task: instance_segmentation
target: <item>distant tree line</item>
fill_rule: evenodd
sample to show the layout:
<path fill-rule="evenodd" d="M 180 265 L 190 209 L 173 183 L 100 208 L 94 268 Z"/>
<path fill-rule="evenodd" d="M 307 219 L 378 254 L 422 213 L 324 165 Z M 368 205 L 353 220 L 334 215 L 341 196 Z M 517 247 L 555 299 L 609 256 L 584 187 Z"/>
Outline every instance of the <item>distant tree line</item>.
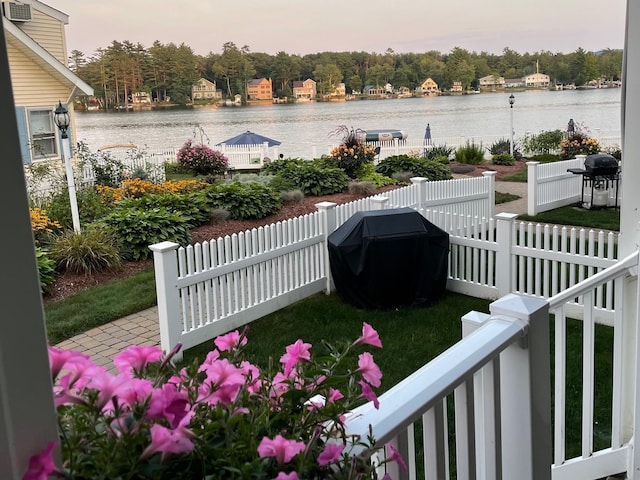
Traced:
<path fill-rule="evenodd" d="M 519 78 L 536 72 L 536 61 L 540 72 L 550 76 L 551 82 L 584 84 L 593 79 L 619 80 L 622 68 L 622 50 L 609 49 L 598 52 L 588 52 L 581 48 L 568 54 L 545 51 L 522 54 L 505 47 L 501 55 L 473 52 L 457 47 L 448 53 L 429 51 L 425 53 L 397 53 L 390 49 L 383 53 L 353 52 L 326 52 L 303 55 L 291 55 L 282 51 L 275 55 L 251 52 L 248 46 L 238 47 L 232 42 L 224 43 L 221 53 L 210 53 L 205 56 L 196 55 L 188 45 L 163 44 L 157 41 L 149 48 L 126 41 L 114 41 L 107 48 L 99 49 L 88 59 L 81 51 L 73 50 L 69 59 L 70 67 L 77 75 L 94 88 L 96 96 L 106 108 L 127 103 L 133 92 L 146 92 L 159 101 L 170 98 L 172 103 L 187 103 L 190 98 L 192 85 L 202 77 L 214 82 L 228 99 L 239 93 L 244 99 L 247 80 L 264 77 L 273 79 L 274 96 L 283 97 L 292 95 L 292 81 L 313 78 L 317 83 L 319 93 L 328 93 L 339 83 L 344 83 L 348 93 L 362 90 L 365 85 L 382 86 L 390 82 L 395 88 L 406 87 L 413 90 L 430 76 L 443 89 L 449 89 L 455 81 L 460 81 L 464 89 L 476 87 L 479 78 L 490 75 Z"/>

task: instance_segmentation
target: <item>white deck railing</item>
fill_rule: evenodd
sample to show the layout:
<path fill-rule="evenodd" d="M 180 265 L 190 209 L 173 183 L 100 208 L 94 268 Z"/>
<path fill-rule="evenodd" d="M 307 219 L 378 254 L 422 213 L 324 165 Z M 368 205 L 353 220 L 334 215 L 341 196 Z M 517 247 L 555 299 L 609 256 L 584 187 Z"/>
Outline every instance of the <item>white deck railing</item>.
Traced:
<path fill-rule="evenodd" d="M 637 423 L 638 411 L 633 395 L 637 354 L 634 327 L 623 324 L 626 286 L 634 286 L 628 293 L 635 298 L 639 252 L 635 252 L 614 265 L 547 300 L 510 294 L 491 304 L 491 316 L 472 312 L 463 318 L 463 339 L 445 352 L 380 396 L 378 411 L 370 402 L 356 409 L 347 422 L 348 431 L 355 435 L 366 435 L 370 428 L 379 446 L 391 442 L 403 455 L 410 470 L 405 473 L 392 464 L 391 478 L 414 479 L 433 479 L 450 478 L 452 457 L 448 448 L 455 448 L 456 478 L 515 479 L 594 480 L 621 473 L 632 476 L 639 466 L 633 452 L 630 424 Z M 566 457 L 567 429 L 566 410 L 567 396 L 577 394 L 567 390 L 567 306 L 582 296 L 585 312 L 582 327 L 582 350 L 578 353 L 582 364 L 582 375 L 580 455 L 572 458 Z M 612 379 L 596 379 L 594 363 L 596 342 L 594 291 L 616 282 L 616 302 L 613 342 Z M 597 427 L 600 442 L 604 428 L 595 421 L 595 391 L 606 380 L 610 382 L 612 394 L 610 415 L 611 423 L 606 448 L 594 448 Z M 550 350 L 549 313 L 554 314 L 554 390 L 553 449 L 551 440 L 550 369 Z M 449 431 L 447 397 L 454 391 L 455 441 Z M 424 448 L 418 448 L 415 438 L 421 434 Z"/>
<path fill-rule="evenodd" d="M 365 438 L 370 428 L 378 445 L 393 444 L 405 459 L 409 471 L 404 472 L 394 464 L 386 464 L 392 479 L 449 479 L 455 467 L 457 479 L 499 479 L 542 480 L 551 478 L 550 359 L 548 310 L 545 300 L 509 295 L 491 305 L 492 316 L 472 312 L 463 319 L 463 339 L 379 397 L 379 410 L 370 402 L 354 410 L 346 422 L 347 432 Z M 454 397 L 455 423 L 454 432 L 450 432 L 447 398 L 451 393 Z M 455 449 L 455 460 L 449 453 Z M 422 442 L 416 442 L 415 437 L 422 437 Z M 417 443 L 423 443 L 423 448 L 417 448 Z"/>

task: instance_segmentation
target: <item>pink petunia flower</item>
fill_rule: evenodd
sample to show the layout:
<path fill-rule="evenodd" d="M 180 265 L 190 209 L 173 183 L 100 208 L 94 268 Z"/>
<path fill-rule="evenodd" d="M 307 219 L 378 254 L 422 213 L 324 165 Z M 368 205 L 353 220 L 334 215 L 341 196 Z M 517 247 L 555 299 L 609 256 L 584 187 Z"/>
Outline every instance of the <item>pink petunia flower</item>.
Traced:
<path fill-rule="evenodd" d="M 157 362 L 161 360 L 163 353 L 159 347 L 155 346 L 140 346 L 134 345 L 127 348 L 115 356 L 113 362 L 119 372 L 130 374 L 132 370 L 136 372 L 141 372 L 147 364 Z"/>
<path fill-rule="evenodd" d="M 360 397 L 361 397 L 373 402 L 376 409 L 379 409 L 379 402 L 377 396 L 366 382 L 362 380 L 358 382 L 361 387 L 362 391 Z"/>
<path fill-rule="evenodd" d="M 283 472 L 279 472 L 278 475 L 272 480 L 299 480 L 299 478 L 297 472 L 293 471 L 294 472 L 287 473 Z"/>
<path fill-rule="evenodd" d="M 280 362 L 284 365 L 284 372 L 285 376 L 288 376 L 292 368 L 299 363 L 310 360 L 311 356 L 309 351 L 312 345 L 308 343 L 304 343 L 300 338 L 295 343 L 286 347 L 286 353 L 280 358 Z"/>
<path fill-rule="evenodd" d="M 235 349 L 240 345 L 247 345 L 247 340 L 246 336 L 241 336 L 237 329 L 224 335 L 216 337 L 213 342 L 220 351 L 231 351 Z"/>
<path fill-rule="evenodd" d="M 278 434 L 273 440 L 265 436 L 261 441 L 257 449 L 258 453 L 261 458 L 268 457 L 275 457 L 278 465 L 282 465 L 291 461 L 291 459 L 304 450 L 305 446 L 304 442 L 287 439 Z"/>
<path fill-rule="evenodd" d="M 158 452 L 162 453 L 163 457 L 170 453 L 178 454 L 191 452 L 194 448 L 194 443 L 190 440 L 196 436 L 186 427 L 194 414 L 192 410 L 180 423 L 175 429 L 169 429 L 159 424 L 155 424 L 150 428 L 151 438 L 151 442 L 147 448 L 143 451 L 141 458 L 146 458 Z"/>
<path fill-rule="evenodd" d="M 327 403 L 333 403 L 338 400 L 344 398 L 344 395 L 338 390 L 330 387 L 329 392 L 329 396 L 327 400 Z"/>
<path fill-rule="evenodd" d="M 382 374 L 379 368 L 375 363 L 371 354 L 366 352 L 359 355 L 358 360 L 358 365 L 359 367 L 358 372 L 362 374 L 363 377 L 367 382 L 376 387 L 379 387 L 381 383 Z"/>
<path fill-rule="evenodd" d="M 399 466 L 404 472 L 407 472 L 407 466 L 404 460 L 398 451 L 392 444 L 389 443 L 385 444 L 385 449 L 386 449 L 391 452 L 390 458 L 388 458 L 392 461 L 396 462 Z"/>
<path fill-rule="evenodd" d="M 78 351 L 70 350 L 64 350 L 53 346 L 48 347 L 49 360 L 52 377 L 55 380 L 60 372 L 67 363 L 87 363 L 85 362 L 93 363 L 89 360 L 89 356 Z"/>
<path fill-rule="evenodd" d="M 363 321 L 362 334 L 354 343 L 353 346 L 366 344 L 381 348 L 382 348 L 382 344 L 380 340 L 379 336 L 376 330 L 367 323 Z"/>
<path fill-rule="evenodd" d="M 318 457 L 318 465 L 323 466 L 336 461 L 340 458 L 345 446 L 336 444 L 327 444 L 323 450 Z"/>
<path fill-rule="evenodd" d="M 48 443 L 44 450 L 30 458 L 27 471 L 23 476 L 23 480 L 47 480 L 50 474 L 59 472 L 55 465 L 53 457 L 53 450 L 56 444 L 54 441 Z"/>

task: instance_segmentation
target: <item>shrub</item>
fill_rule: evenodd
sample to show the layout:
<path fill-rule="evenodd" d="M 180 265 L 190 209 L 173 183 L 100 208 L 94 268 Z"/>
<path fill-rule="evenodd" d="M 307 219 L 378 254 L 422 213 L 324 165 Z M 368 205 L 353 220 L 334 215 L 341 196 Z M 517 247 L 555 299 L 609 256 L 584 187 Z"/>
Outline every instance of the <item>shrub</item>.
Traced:
<path fill-rule="evenodd" d="M 316 196 L 336 193 L 344 191 L 347 187 L 349 179 L 343 170 L 335 166 L 331 166 L 334 161 L 321 159 L 309 161 L 302 160 L 288 161 L 279 167 L 277 171 L 276 176 L 271 183 L 272 188 L 282 191 L 299 189 L 306 195 Z"/>
<path fill-rule="evenodd" d="M 49 218 L 46 211 L 41 208 L 35 207 L 30 209 L 30 216 L 32 229 L 36 245 L 38 245 L 46 242 L 54 232 L 58 231 L 61 227 L 60 223 Z"/>
<path fill-rule="evenodd" d="M 300 165 L 309 161 L 304 159 L 296 158 L 288 158 L 286 159 L 280 159 L 269 163 L 264 165 L 263 166 L 260 172 L 260 176 L 277 176 L 284 172 L 286 172 L 292 168 Z"/>
<path fill-rule="evenodd" d="M 431 160 L 433 160 L 439 157 L 446 157 L 448 161 L 455 152 L 455 147 L 450 147 L 445 144 L 444 145 L 432 146 L 426 149 L 425 150 L 425 157 Z"/>
<path fill-rule="evenodd" d="M 407 184 L 411 183 L 410 179 L 415 176 L 412 172 L 405 171 L 401 171 L 392 174 L 392 178 L 398 182 L 403 184 Z"/>
<path fill-rule="evenodd" d="M 503 154 L 505 153 L 510 155 L 511 149 L 511 141 L 508 139 L 499 139 L 492 144 L 489 148 L 489 153 L 493 155 Z M 519 150 L 519 147 L 516 141 L 514 139 L 513 150 L 513 154 L 512 158 L 515 160 L 519 160 L 523 157 Z M 512 163 L 506 165 L 512 165 Z"/>
<path fill-rule="evenodd" d="M 139 208 L 143 209 L 164 208 L 172 212 L 178 213 L 184 217 L 192 227 L 207 223 L 211 217 L 211 208 L 205 193 L 201 192 L 197 192 L 181 194 L 168 192 L 163 193 L 149 194 L 139 198 L 128 198 L 121 201 L 118 206 L 121 208 Z"/>
<path fill-rule="evenodd" d="M 104 151 L 92 153 L 84 142 L 78 142 L 78 158 L 81 167 L 89 166 L 93 172 L 95 185 L 101 185 L 113 187 L 118 187 L 127 176 L 126 171 L 126 167 L 123 162 L 112 157 L 109 153 Z"/>
<path fill-rule="evenodd" d="M 299 203 L 303 201 L 305 197 L 304 192 L 298 189 L 294 190 L 284 191 L 280 192 L 281 197 L 284 203 Z"/>
<path fill-rule="evenodd" d="M 196 175 L 223 175 L 227 170 L 229 165 L 227 157 L 220 151 L 214 150 L 207 146 L 202 144 L 193 145 L 192 139 L 188 139 L 178 151 L 177 156 L 178 163 L 187 167 Z"/>
<path fill-rule="evenodd" d="M 611 155 L 615 158 L 620 161 L 622 156 L 621 147 L 618 145 L 612 145 L 602 149 L 602 152 Z"/>
<path fill-rule="evenodd" d="M 69 229 L 55 238 L 51 244 L 50 249 L 51 256 L 55 261 L 58 268 L 75 273 L 90 274 L 107 270 L 120 268 L 122 264 L 120 253 L 113 236 L 104 229 L 96 226 L 85 227 L 80 233 Z"/>
<path fill-rule="evenodd" d="M 421 158 L 412 157 L 407 155 L 390 156 L 381 161 L 376 168 L 376 171 L 386 176 L 391 176 L 398 172 L 411 172 L 411 176 L 424 177 L 431 181 L 451 179 L 452 177 L 448 163 L 444 164 L 438 161 Z"/>
<path fill-rule="evenodd" d="M 374 146 L 363 142 L 363 131 L 347 127 L 343 125 L 337 128 L 338 129 L 329 135 L 337 135 L 342 137 L 342 143 L 338 146 L 333 148 L 329 155 L 336 160 L 340 168 L 344 170 L 348 177 L 352 178 L 356 178 L 356 171 L 363 163 L 372 163 L 376 155 Z"/>
<path fill-rule="evenodd" d="M 147 209 L 135 206 L 131 207 L 119 207 L 103 219 L 104 224 L 108 226 L 117 239 L 125 257 L 134 260 L 147 259 L 150 255 L 149 245 L 165 241 L 171 241 L 185 246 L 191 241 L 190 228 L 190 219 L 182 214 L 170 211 L 163 207 Z"/>
<path fill-rule="evenodd" d="M 558 151 L 560 148 L 560 144 L 564 138 L 564 134 L 561 130 L 557 129 L 552 131 L 544 131 L 538 134 L 532 134 L 525 137 L 523 144 L 524 151 L 528 154 L 547 154 Z"/>
<path fill-rule="evenodd" d="M 458 148 L 455 153 L 455 162 L 473 165 L 481 164 L 484 160 L 484 154 L 485 150 L 482 144 L 475 144 L 475 142 L 471 142 L 467 141 L 465 145 Z"/>
<path fill-rule="evenodd" d="M 250 183 L 244 184 L 237 182 L 230 182 L 210 187 L 206 192 L 209 204 L 215 208 L 222 208 L 230 211 L 230 218 L 237 220 L 262 218 L 278 211 L 282 205 L 282 201 L 278 192 L 269 187 L 255 183 Z"/>
<path fill-rule="evenodd" d="M 561 160 L 566 160 L 575 158 L 578 155 L 589 155 L 598 153 L 601 149 L 597 140 L 577 131 L 569 137 L 561 141 L 560 146 L 560 155 Z"/>
<path fill-rule="evenodd" d="M 354 181 L 349 183 L 348 188 L 349 193 L 353 195 L 364 197 L 371 196 L 376 193 L 376 187 L 373 183 L 366 181 Z"/>
<path fill-rule="evenodd" d="M 164 165 L 165 175 L 179 175 L 188 174 L 192 173 L 190 168 L 187 165 L 176 162 L 165 162 Z"/>
<path fill-rule="evenodd" d="M 76 190 L 76 197 L 81 225 L 93 222 L 101 218 L 110 211 L 110 206 L 108 201 L 100 194 L 96 188 L 89 187 Z M 71 229 L 73 224 L 71 209 L 68 191 L 64 190 L 54 195 L 46 205 L 46 210 L 49 217 L 54 221 L 58 223 L 64 228 Z"/>
<path fill-rule="evenodd" d="M 492 158 L 492 163 L 495 165 L 504 165 L 509 166 L 514 165 L 515 160 L 514 159 L 509 153 L 497 153 L 499 154 L 494 154 Z"/>
<path fill-rule="evenodd" d="M 51 287 L 55 281 L 57 274 L 55 267 L 55 262 L 49 255 L 47 250 L 36 246 L 35 251 L 39 275 L 41 294 L 49 294 Z"/>
<path fill-rule="evenodd" d="M 221 208 L 213 208 L 210 215 L 212 224 L 213 223 L 218 223 L 222 222 L 226 220 L 230 217 L 230 213 L 228 210 Z"/>
<path fill-rule="evenodd" d="M 397 183 L 393 178 L 388 177 L 381 174 L 376 171 L 376 167 L 372 163 L 367 163 L 362 165 L 357 169 L 356 174 L 357 177 L 360 181 L 372 183 L 375 187 L 380 187 L 388 185 L 393 185 Z"/>

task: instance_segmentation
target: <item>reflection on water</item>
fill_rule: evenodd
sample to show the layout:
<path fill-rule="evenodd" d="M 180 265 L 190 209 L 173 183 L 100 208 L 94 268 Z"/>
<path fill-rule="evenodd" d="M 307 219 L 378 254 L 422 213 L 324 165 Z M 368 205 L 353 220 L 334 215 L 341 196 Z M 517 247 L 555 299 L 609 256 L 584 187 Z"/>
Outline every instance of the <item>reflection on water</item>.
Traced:
<path fill-rule="evenodd" d="M 509 136 L 510 112 L 507 93 L 488 93 L 475 95 L 319 103 L 285 104 L 244 107 L 206 107 L 200 108 L 108 113 L 96 112 L 76 113 L 77 140 L 84 140 L 93 151 L 101 145 L 116 143 L 132 143 L 154 149 L 179 147 L 200 126 L 212 145 L 245 131 L 250 130 L 281 141 L 280 151 L 287 156 L 309 157 L 314 146 L 321 152 L 338 139 L 328 136 L 340 125 L 364 129 L 392 128 L 405 131 L 410 139 L 422 139 L 427 122 L 431 125 L 432 137 L 437 144 L 439 137 L 463 136 Z M 519 138 L 526 133 L 558 129 L 565 130 L 570 118 L 594 131 L 599 130 L 606 135 L 620 135 L 620 120 L 621 88 L 577 91 L 538 91 L 516 92 L 513 112 L 515 137 Z"/>

